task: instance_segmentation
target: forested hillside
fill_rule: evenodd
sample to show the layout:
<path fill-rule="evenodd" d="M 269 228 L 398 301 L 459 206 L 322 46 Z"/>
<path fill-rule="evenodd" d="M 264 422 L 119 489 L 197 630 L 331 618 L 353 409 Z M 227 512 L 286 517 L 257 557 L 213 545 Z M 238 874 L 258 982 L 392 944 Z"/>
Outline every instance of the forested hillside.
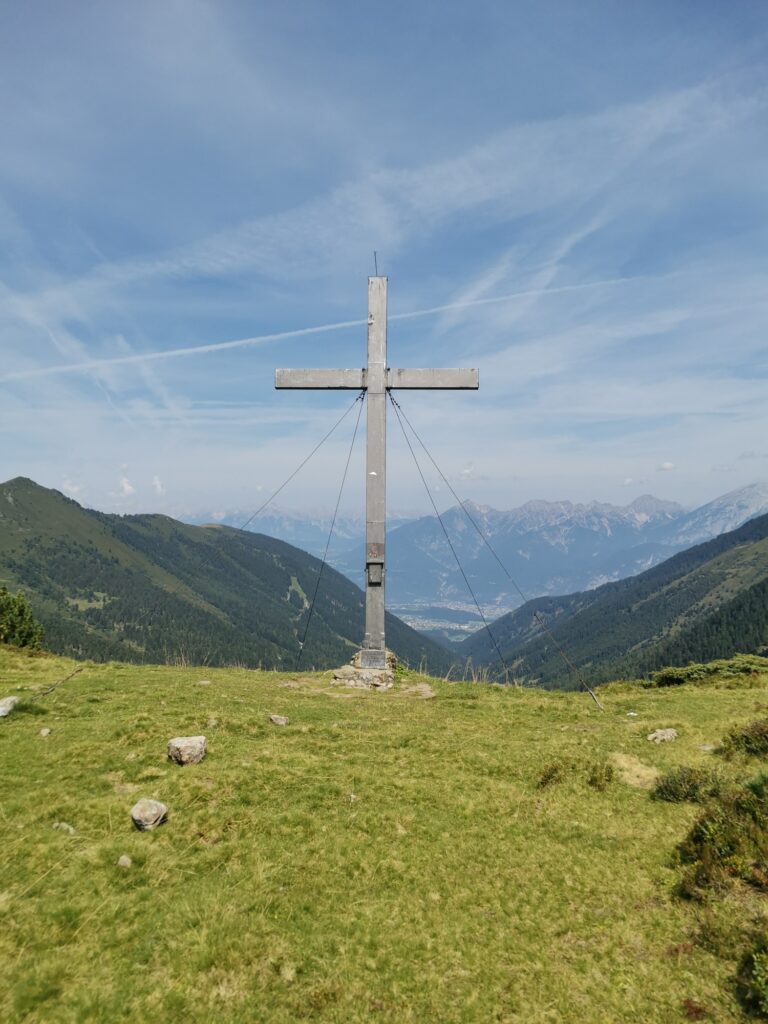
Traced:
<path fill-rule="evenodd" d="M 281 541 L 224 527 L 192 527 L 160 515 L 117 516 L 90 511 L 60 494 L 20 477 L 0 486 L 0 579 L 10 590 L 23 589 L 45 630 L 48 649 L 79 658 L 155 663 L 172 662 L 293 668 L 296 663 L 299 640 L 304 632 L 321 565 L 319 560 Z M 348 660 L 361 642 L 363 630 L 363 595 L 347 578 L 325 566 L 300 666 L 332 667 Z M 402 660 L 417 666 L 424 660 L 432 672 L 445 673 L 451 660 L 445 651 L 391 615 L 387 620 L 388 644 Z"/>
<path fill-rule="evenodd" d="M 726 534 L 681 553 L 638 576 L 605 585 L 595 590 L 556 598 L 538 598 L 491 624 L 491 631 L 506 660 L 520 676 L 550 687 L 573 688 L 579 682 L 567 668 L 554 640 L 561 645 L 578 668 L 593 682 L 644 674 L 666 665 L 676 665 L 760 651 L 768 644 L 768 516 L 761 516 Z M 499 672 L 498 656 L 486 629 L 473 635 L 459 648 L 462 655 Z"/>

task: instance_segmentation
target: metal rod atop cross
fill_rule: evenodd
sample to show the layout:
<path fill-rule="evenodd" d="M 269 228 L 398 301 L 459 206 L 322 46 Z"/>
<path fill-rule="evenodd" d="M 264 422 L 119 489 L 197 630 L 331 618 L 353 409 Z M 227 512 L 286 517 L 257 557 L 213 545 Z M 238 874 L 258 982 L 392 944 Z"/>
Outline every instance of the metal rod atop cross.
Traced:
<path fill-rule="evenodd" d="M 362 369 L 276 369 L 275 388 L 280 389 L 367 390 L 367 407 L 365 630 L 361 653 L 361 667 L 386 668 L 385 629 L 385 542 L 386 520 L 386 394 L 391 389 L 475 390 L 480 386 L 478 369 L 390 369 L 387 364 L 387 277 L 375 276 L 368 279 L 368 324 L 367 367 Z"/>

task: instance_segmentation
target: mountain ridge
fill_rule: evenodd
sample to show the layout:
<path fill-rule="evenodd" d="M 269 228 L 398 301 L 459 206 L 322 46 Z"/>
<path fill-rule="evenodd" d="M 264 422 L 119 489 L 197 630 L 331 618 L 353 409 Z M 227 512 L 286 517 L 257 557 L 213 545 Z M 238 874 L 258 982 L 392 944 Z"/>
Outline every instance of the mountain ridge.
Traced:
<path fill-rule="evenodd" d="M 587 503 L 533 500 L 507 512 L 469 502 L 464 504 L 522 590 L 531 597 L 585 590 L 641 572 L 683 549 L 740 525 L 752 517 L 768 511 L 768 484 L 757 483 L 733 491 L 691 511 L 681 505 L 644 493 L 624 507 L 596 501 Z M 472 607 L 472 600 L 435 516 L 425 516 L 391 530 L 388 536 L 389 567 L 389 597 L 394 607 L 414 613 L 421 604 Z M 521 598 L 458 505 L 440 514 L 476 595 L 488 614 L 497 614 L 520 606 Z M 363 558 L 360 544 L 333 564 L 350 574 Z"/>
<path fill-rule="evenodd" d="M 15 588 L 24 590 L 45 628 L 47 645 L 59 653 L 99 660 L 158 662 L 186 659 L 193 663 L 267 665 L 291 669 L 306 625 L 310 598 L 318 588 L 318 598 L 304 650 L 303 666 L 331 667 L 350 659 L 363 635 L 363 594 L 353 583 L 327 565 L 322 572 L 320 560 L 280 540 L 223 526 L 194 527 L 159 514 L 119 516 L 82 508 L 75 500 L 21 476 L 0 485 L 0 577 Z M 404 660 L 417 665 L 424 658 L 437 673 L 447 671 L 451 659 L 444 650 L 391 615 L 387 615 L 388 644 Z"/>

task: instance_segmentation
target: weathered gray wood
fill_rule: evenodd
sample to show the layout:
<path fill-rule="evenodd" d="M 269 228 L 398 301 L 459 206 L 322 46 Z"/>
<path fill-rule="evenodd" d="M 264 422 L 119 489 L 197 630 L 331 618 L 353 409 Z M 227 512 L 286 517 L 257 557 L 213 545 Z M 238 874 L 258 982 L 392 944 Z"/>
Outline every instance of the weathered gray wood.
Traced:
<path fill-rule="evenodd" d="M 387 279 L 383 277 L 370 277 L 368 283 L 367 438 L 366 483 L 366 602 L 365 633 L 363 646 L 365 667 L 385 668 L 385 544 L 386 454 L 387 318 Z"/>
<path fill-rule="evenodd" d="M 388 369 L 387 387 L 391 389 L 439 389 L 446 390 L 479 389 L 479 371 L 475 369 L 443 368 L 409 368 L 405 369 Z"/>
<path fill-rule="evenodd" d="M 389 389 L 410 389 L 473 390 L 479 387 L 478 369 L 444 368 L 388 369 L 387 361 L 387 277 L 376 276 L 368 278 L 368 360 L 366 369 L 277 369 L 275 375 L 275 387 L 279 389 L 367 389 L 366 526 L 366 593 L 365 634 L 359 662 L 362 668 L 386 669 L 385 628 L 385 539 L 386 517 L 386 397 Z"/>
<path fill-rule="evenodd" d="M 275 389 L 345 389 L 362 390 L 366 385 L 366 371 L 362 369 L 276 369 L 275 374 Z"/>

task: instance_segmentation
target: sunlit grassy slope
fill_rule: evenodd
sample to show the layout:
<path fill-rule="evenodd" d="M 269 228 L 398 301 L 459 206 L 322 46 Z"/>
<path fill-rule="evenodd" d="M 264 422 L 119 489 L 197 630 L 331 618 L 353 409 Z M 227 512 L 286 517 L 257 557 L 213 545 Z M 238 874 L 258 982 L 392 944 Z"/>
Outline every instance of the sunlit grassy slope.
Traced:
<path fill-rule="evenodd" d="M 602 715 L 587 696 L 464 685 L 408 677 L 387 695 L 330 688 L 328 677 L 111 665 L 88 666 L 52 693 L 0 720 L 0 819 L 3 831 L 0 882 L 0 1019 L 10 1022 L 293 1022 L 662 1022 L 683 1020 L 687 999 L 723 1023 L 743 1020 L 729 981 L 734 965 L 690 941 L 695 924 L 693 907 L 671 898 L 677 872 L 670 857 L 696 812 L 692 806 L 653 802 L 641 784 L 657 768 L 715 760 L 701 745 L 714 745 L 730 725 L 751 719 L 768 698 L 768 677 L 752 680 L 752 688 L 686 687 L 637 691 L 607 688 Z M 71 672 L 75 663 L 0 649 L 0 695 L 29 695 Z M 177 734 L 206 734 L 210 753 L 201 765 L 180 769 L 166 761 L 166 742 Z M 169 804 L 169 822 L 150 834 L 133 831 L 128 810 L 141 795 Z M 601 792 L 587 783 L 590 766 L 612 759 L 626 771 Z M 541 771 L 556 758 L 569 765 L 564 782 L 538 788 Z M 644 738 L 653 728 L 670 726 L 681 733 L 677 742 L 656 746 Z M 290 716 L 287 728 L 269 724 L 273 712 Z M 122 853 L 133 858 L 131 869 L 116 866 Z M 75 834 L 52 828 L 57 821 L 73 825 Z"/>

